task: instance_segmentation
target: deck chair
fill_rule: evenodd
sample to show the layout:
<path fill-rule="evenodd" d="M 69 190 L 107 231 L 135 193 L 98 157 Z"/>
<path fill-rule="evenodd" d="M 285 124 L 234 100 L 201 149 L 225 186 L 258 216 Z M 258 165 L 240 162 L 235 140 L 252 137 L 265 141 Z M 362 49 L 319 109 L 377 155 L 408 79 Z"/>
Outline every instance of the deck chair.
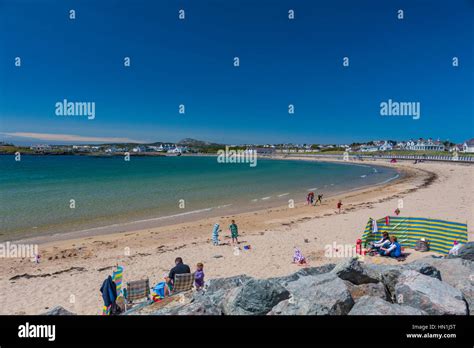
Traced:
<path fill-rule="evenodd" d="M 172 294 L 174 294 L 180 292 L 191 290 L 193 285 L 194 279 L 194 273 L 187 273 L 183 274 L 176 274 L 174 280 Z"/>
<path fill-rule="evenodd" d="M 133 302 L 137 300 L 146 299 L 144 303 L 148 303 L 150 300 L 150 293 L 149 278 L 144 280 L 140 280 L 128 282 L 126 283 L 127 285 L 126 291 L 124 291 L 125 299 L 125 310 L 128 310 L 132 305 L 133 307 Z"/>

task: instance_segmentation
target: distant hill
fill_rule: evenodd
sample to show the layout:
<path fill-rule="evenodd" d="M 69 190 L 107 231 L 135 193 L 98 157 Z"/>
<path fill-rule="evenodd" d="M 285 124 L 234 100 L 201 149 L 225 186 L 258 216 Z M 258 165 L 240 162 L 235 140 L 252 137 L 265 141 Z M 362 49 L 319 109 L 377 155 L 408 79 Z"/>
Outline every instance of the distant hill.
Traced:
<path fill-rule="evenodd" d="M 191 146 L 204 146 L 217 145 L 217 144 L 209 142 L 198 140 L 190 138 L 186 138 L 181 140 L 177 143 L 180 145 Z"/>

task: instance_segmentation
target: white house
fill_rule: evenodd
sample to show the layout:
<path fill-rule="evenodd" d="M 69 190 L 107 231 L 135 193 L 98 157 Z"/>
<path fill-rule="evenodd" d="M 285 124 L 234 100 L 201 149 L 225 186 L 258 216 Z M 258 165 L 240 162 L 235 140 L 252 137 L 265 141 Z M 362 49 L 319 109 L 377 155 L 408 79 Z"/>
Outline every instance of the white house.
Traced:
<path fill-rule="evenodd" d="M 474 138 L 471 139 L 466 141 L 462 146 L 462 151 L 466 153 L 474 153 Z"/>
<path fill-rule="evenodd" d="M 393 148 L 392 144 L 387 141 L 386 141 L 381 145 L 379 146 L 379 150 L 382 151 L 391 151 Z"/>
<path fill-rule="evenodd" d="M 434 142 L 431 138 L 427 140 L 424 140 L 421 138 L 415 142 L 412 140 L 408 141 L 407 144 L 406 149 L 408 150 L 421 151 L 443 151 L 445 150 L 445 146 L 439 140 L 435 141 Z"/>

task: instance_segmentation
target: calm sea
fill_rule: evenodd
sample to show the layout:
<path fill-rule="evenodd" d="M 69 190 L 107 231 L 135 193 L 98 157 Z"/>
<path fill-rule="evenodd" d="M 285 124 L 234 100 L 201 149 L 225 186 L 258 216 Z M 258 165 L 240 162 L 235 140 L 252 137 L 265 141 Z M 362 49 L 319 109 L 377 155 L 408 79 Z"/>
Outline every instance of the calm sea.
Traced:
<path fill-rule="evenodd" d="M 0 240 L 10 240 L 21 237 L 76 231 L 104 226 L 117 225 L 132 221 L 159 221 L 171 217 L 178 218 L 212 211 L 216 213 L 248 211 L 268 206 L 279 206 L 287 204 L 288 200 L 303 201 L 309 190 L 327 195 L 389 180 L 397 176 L 397 172 L 389 168 L 359 165 L 282 160 L 259 159 L 257 167 L 251 167 L 247 164 L 218 164 L 215 157 L 134 157 L 128 162 L 119 157 L 57 156 L 23 156 L 20 162 L 16 162 L 13 156 L 0 156 Z"/>

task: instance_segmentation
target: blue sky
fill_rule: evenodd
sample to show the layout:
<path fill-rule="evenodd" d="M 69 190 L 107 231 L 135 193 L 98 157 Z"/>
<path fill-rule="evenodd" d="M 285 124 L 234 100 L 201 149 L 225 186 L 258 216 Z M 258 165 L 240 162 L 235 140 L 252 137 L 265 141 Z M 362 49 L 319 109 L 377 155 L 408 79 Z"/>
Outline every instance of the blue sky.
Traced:
<path fill-rule="evenodd" d="M 377 139 L 438 138 L 461 142 L 474 136 L 474 2 L 470 0 L 437 1 L 419 0 L 395 1 L 365 0 L 358 1 L 270 0 L 188 0 L 126 1 L 0 0 L 0 139 L 17 143 L 62 143 L 83 137 L 106 141 L 115 138 L 145 141 L 175 141 L 188 137 L 224 143 L 339 143 Z M 55 103 L 66 98 L 70 101 L 87 101 L 96 103 L 96 118 L 55 116 Z M 421 102 L 421 118 L 380 116 L 380 103 L 389 100 Z M 122 61 L 125 56 L 131 57 L 131 67 L 125 68 Z M 179 9 L 186 10 L 186 20 L 178 20 Z M 178 114 L 178 104 L 185 104 L 186 115 Z M 295 9 L 295 20 L 288 20 L 288 9 Z M 295 115 L 288 115 L 288 104 L 295 104 Z M 342 67 L 342 60 L 346 55 L 350 60 L 350 67 Z M 76 20 L 69 20 L 69 9 L 76 10 Z M 404 9 L 404 20 L 397 19 L 397 9 Z M 234 56 L 240 57 L 241 67 L 233 67 Z M 459 57 L 459 67 L 452 67 L 453 56 Z M 15 67 L 15 57 L 21 57 L 22 67 Z"/>

